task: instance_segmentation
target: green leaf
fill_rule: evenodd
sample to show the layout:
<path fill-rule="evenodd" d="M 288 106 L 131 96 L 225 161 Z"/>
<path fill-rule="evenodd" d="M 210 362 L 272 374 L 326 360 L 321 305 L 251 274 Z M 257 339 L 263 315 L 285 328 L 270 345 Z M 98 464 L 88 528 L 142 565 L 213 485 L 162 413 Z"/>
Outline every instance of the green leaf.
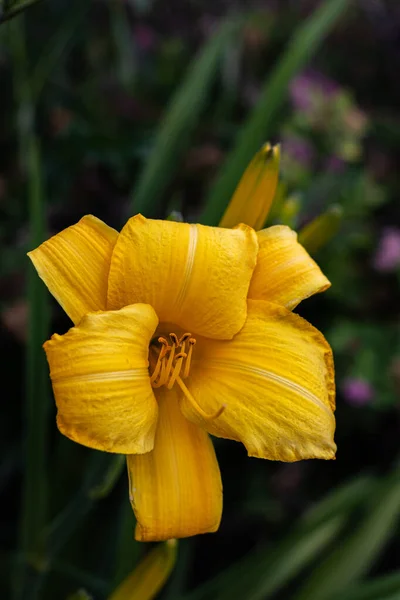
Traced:
<path fill-rule="evenodd" d="M 32 72 L 31 79 L 32 97 L 37 101 L 45 85 L 50 78 L 54 70 L 59 66 L 62 55 L 68 50 L 70 45 L 73 41 L 75 33 L 78 31 L 84 17 L 90 8 L 90 4 L 84 0 L 79 0 L 74 2 L 69 8 L 67 16 L 61 23 L 59 27 L 51 37 L 43 50 Z"/>
<path fill-rule="evenodd" d="M 0 3 L 0 24 L 4 23 L 17 15 L 22 11 L 37 3 L 39 0 L 6 0 Z"/>
<path fill-rule="evenodd" d="M 400 587 L 400 570 L 390 575 L 379 577 L 355 586 L 347 591 L 343 592 L 333 598 L 333 600 L 398 600 Z"/>
<path fill-rule="evenodd" d="M 93 597 L 87 593 L 84 589 L 80 589 L 71 595 L 68 596 L 67 600 L 93 600 Z"/>
<path fill-rule="evenodd" d="M 51 573 L 60 575 L 64 578 L 67 578 L 71 584 L 75 584 L 81 588 L 85 588 L 89 589 L 93 592 L 96 592 L 96 599 L 98 594 L 103 598 L 109 591 L 109 582 L 89 572 L 80 569 L 69 563 L 57 560 L 51 563 Z"/>
<path fill-rule="evenodd" d="M 305 525 L 311 528 L 316 526 L 332 517 L 352 510 L 366 498 L 376 487 L 376 480 L 370 476 L 364 475 L 353 479 L 346 483 L 336 488 L 305 513 L 302 519 Z"/>
<path fill-rule="evenodd" d="M 396 523 L 400 515 L 400 482 L 399 473 L 397 472 L 386 480 L 374 494 L 368 498 L 370 504 L 364 518 L 351 534 L 339 542 L 336 547 L 318 568 L 314 569 L 313 573 L 294 600 L 329 600 L 362 577 L 371 567 L 392 535 Z"/>
<path fill-rule="evenodd" d="M 319 249 L 323 247 L 337 234 L 342 220 L 343 210 L 339 205 L 331 205 L 325 212 L 318 216 L 300 230 L 298 238 L 299 242 L 305 247 L 310 254 L 315 254 Z"/>
<path fill-rule="evenodd" d="M 148 216 L 154 215 L 159 208 L 162 195 L 177 169 L 182 155 L 189 145 L 191 137 L 210 94 L 211 89 L 223 51 L 227 44 L 240 29 L 241 22 L 231 20 L 224 23 L 217 32 L 207 43 L 192 63 L 186 77 L 173 97 L 157 132 L 153 151 L 145 164 L 132 193 L 131 214 L 140 212 Z"/>
<path fill-rule="evenodd" d="M 187 600 L 206 600 L 210 598 L 217 600 L 228 600 L 233 597 L 244 598 L 248 600 L 267 600 L 311 562 L 317 558 L 322 550 L 334 540 L 342 526 L 348 514 L 370 491 L 374 483 L 372 479 L 367 477 L 360 478 L 336 489 L 312 509 L 304 515 L 292 533 L 272 548 L 262 548 L 250 554 L 211 581 L 188 595 Z"/>
<path fill-rule="evenodd" d="M 271 131 L 275 124 L 277 115 L 287 97 L 289 82 L 298 71 L 303 68 L 318 49 L 323 40 L 341 17 L 351 0 L 329 0 L 323 2 L 310 18 L 296 30 L 288 45 L 286 50 L 265 83 L 259 101 L 240 131 L 235 147 L 229 156 L 216 183 L 207 199 L 205 209 L 200 220 L 205 225 L 215 225 L 219 222 L 226 207 L 235 190 L 240 178 L 252 157 L 264 142 L 271 138 Z"/>
<path fill-rule="evenodd" d="M 253 553 L 226 571 L 214 580 L 199 588 L 187 597 L 187 600 L 206 600 L 210 598 L 217 600 L 231 600 L 232 597 L 243 598 L 247 600 L 266 600 L 296 575 L 320 553 L 337 535 L 344 522 L 343 517 L 336 517 L 320 524 L 317 528 L 297 531 L 272 549 L 264 548 Z"/>
<path fill-rule="evenodd" d="M 39 592 L 40 584 L 33 583 L 37 575 L 39 580 L 45 566 L 43 530 L 46 521 L 48 484 L 46 468 L 49 396 L 47 363 L 41 346 L 48 336 L 49 315 L 47 290 L 27 260 L 27 295 L 29 315 L 26 361 L 25 422 L 25 457 L 22 496 L 22 514 L 20 522 L 20 560 L 16 568 L 13 593 L 15 598 L 34 599 Z M 28 63 L 25 35 L 24 18 L 22 17 L 9 25 L 9 45 L 12 57 L 13 75 L 20 167 L 26 178 L 26 188 L 28 203 L 30 247 L 34 248 L 43 242 L 45 237 L 45 198 L 43 186 L 43 172 L 39 139 L 35 135 L 34 122 L 35 108 L 27 75 Z"/>
<path fill-rule="evenodd" d="M 144 544 L 135 540 L 134 536 L 135 524 L 135 518 L 127 493 L 120 505 L 120 509 L 117 538 L 115 548 L 113 552 L 114 562 L 114 573 L 113 582 L 115 587 L 119 584 L 127 577 L 139 560 L 144 549 Z"/>
<path fill-rule="evenodd" d="M 49 560 L 51 560 L 58 554 L 85 517 L 92 508 L 97 500 L 103 498 L 111 492 L 117 481 L 125 465 L 125 457 L 121 455 L 112 455 L 95 451 L 91 455 L 90 459 L 81 489 L 76 494 L 73 498 L 66 506 L 53 520 L 46 529 L 46 535 Z"/>

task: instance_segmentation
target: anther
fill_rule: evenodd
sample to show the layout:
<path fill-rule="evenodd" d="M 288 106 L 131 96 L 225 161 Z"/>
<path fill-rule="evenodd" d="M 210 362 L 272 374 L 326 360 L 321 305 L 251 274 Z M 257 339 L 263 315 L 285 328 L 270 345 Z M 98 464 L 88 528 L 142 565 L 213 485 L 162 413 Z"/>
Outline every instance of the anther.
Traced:
<path fill-rule="evenodd" d="M 174 345 L 179 346 L 179 341 L 177 335 L 174 333 L 170 333 L 169 336 L 173 344 L 176 344 Z"/>
<path fill-rule="evenodd" d="M 191 337 L 191 333 L 186 333 L 182 335 L 179 340 L 179 345 L 183 345 L 181 344 L 187 340 L 187 339 Z"/>
<path fill-rule="evenodd" d="M 194 338 L 190 338 L 188 341 L 189 345 L 189 349 L 186 362 L 185 365 L 184 371 L 182 376 L 184 379 L 188 377 L 190 369 L 191 363 L 192 354 L 193 350 L 193 346 L 196 344 L 196 340 Z"/>

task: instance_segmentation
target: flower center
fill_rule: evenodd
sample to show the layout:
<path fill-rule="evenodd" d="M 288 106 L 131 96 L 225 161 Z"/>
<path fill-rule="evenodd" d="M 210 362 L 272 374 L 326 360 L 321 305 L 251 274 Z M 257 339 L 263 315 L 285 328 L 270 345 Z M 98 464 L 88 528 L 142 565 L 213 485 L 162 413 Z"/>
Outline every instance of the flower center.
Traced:
<path fill-rule="evenodd" d="M 155 366 L 150 378 L 150 382 L 153 388 L 159 388 L 165 385 L 170 391 L 176 382 L 193 409 L 205 420 L 211 420 L 220 416 L 225 409 L 225 405 L 221 406 L 214 414 L 207 414 L 198 404 L 182 380 L 189 376 L 193 349 L 196 343 L 196 339 L 191 336 L 191 333 L 184 333 L 180 338 L 174 333 L 169 333 L 169 340 L 162 336 L 151 343 L 149 356 L 151 364 L 155 362 Z"/>
<path fill-rule="evenodd" d="M 157 361 L 153 372 L 150 379 L 152 387 L 157 388 L 164 386 L 171 390 L 178 378 L 186 379 L 189 375 L 193 348 L 196 343 L 196 339 L 192 337 L 190 333 L 184 333 L 179 339 L 175 333 L 169 333 L 170 344 L 165 337 L 159 337 L 157 341 L 161 346 L 151 345 L 150 350 L 153 355 L 158 353 Z"/>

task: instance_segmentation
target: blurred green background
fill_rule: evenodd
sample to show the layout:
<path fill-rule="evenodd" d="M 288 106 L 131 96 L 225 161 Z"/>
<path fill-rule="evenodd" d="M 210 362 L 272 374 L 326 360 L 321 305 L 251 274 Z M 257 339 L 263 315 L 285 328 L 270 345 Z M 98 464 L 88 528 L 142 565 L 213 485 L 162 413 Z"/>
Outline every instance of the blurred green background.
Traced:
<path fill-rule="evenodd" d="M 39 2 L 0 0 L 0 325 L 2 401 L 0 483 L 1 502 L 0 597 L 27 600 L 73 598 L 78 589 L 103 600 L 150 548 L 133 540 L 134 518 L 129 504 L 124 459 L 93 452 L 64 439 L 58 432 L 42 345 L 51 332 L 65 333 L 70 324 L 27 263 L 26 251 L 90 212 L 118 229 L 135 212 L 216 225 L 245 167 L 264 141 L 282 144 L 281 183 L 268 223 L 285 223 L 300 231 L 318 215 L 326 214 L 331 240 L 308 239 L 307 246 L 333 284 L 330 290 L 301 304 L 298 311 L 324 333 L 334 349 L 337 373 L 337 461 L 278 464 L 248 458 L 241 444 L 215 441 L 224 484 L 224 516 L 218 533 L 180 541 L 177 565 L 160 598 L 167 600 L 267 600 L 400 600 L 400 411 L 400 178 L 400 3 L 396 0 L 224 0 L 43 0 Z"/>

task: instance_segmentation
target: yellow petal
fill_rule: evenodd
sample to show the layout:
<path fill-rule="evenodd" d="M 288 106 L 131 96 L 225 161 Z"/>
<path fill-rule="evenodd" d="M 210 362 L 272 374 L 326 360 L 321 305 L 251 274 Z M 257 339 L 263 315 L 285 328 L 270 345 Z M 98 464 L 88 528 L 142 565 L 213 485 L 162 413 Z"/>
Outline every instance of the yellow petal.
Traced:
<path fill-rule="evenodd" d="M 92 215 L 87 215 L 76 224 L 60 232 L 34 250 L 28 253 L 39 275 L 55 298 L 76 325 L 85 313 L 106 309 L 107 283 L 112 251 L 118 236 L 117 232 Z"/>
<path fill-rule="evenodd" d="M 176 562 L 177 548 L 177 540 L 169 540 L 164 543 L 159 545 L 148 553 L 145 557 L 127 578 L 123 581 L 109 598 L 109 600 L 152 600 L 162 588 L 166 582 Z"/>
<path fill-rule="evenodd" d="M 187 331 L 218 339 L 230 339 L 243 325 L 246 315 L 246 300 L 249 284 L 255 265 L 258 248 L 257 237 L 253 229 L 243 225 L 233 230 L 169 221 L 149 220 L 138 214 L 129 220 L 119 235 L 112 257 L 108 288 L 108 307 L 112 309 L 139 302 L 147 303 L 154 307 L 161 322 L 174 324 Z"/>
<path fill-rule="evenodd" d="M 297 241 L 297 234 L 287 226 L 277 225 L 258 232 L 259 244 L 259 251 L 257 263 L 249 289 L 249 299 L 261 299 L 285 306 L 289 311 L 294 308 L 304 299 L 316 293 L 324 291 L 331 285 L 318 266 L 303 247 Z"/>
<path fill-rule="evenodd" d="M 272 147 L 267 143 L 263 147 L 254 157 L 250 163 L 241 179 L 235 192 L 224 214 L 220 223 L 220 227 L 233 227 L 240 223 L 244 223 L 252 227 L 256 230 L 261 229 L 265 223 L 272 204 L 277 186 L 279 173 L 280 153 L 279 146 Z"/>
<path fill-rule="evenodd" d="M 170 391 L 162 388 L 156 392 L 159 403 L 159 419 L 153 452 L 142 455 L 128 455 L 128 469 L 130 484 L 130 497 L 137 521 L 135 536 L 139 541 L 153 541 L 192 536 L 197 534 L 216 531 L 219 526 L 222 510 L 222 487 L 219 469 L 212 443 L 207 433 L 185 419 L 179 409 L 175 388 Z"/>
<path fill-rule="evenodd" d="M 125 454 L 147 452 L 153 449 L 158 409 L 150 382 L 148 367 L 148 347 L 159 321 L 151 306 L 138 304 L 126 307 L 120 311 L 91 313 L 85 316 L 78 326 L 72 328 L 63 336 L 55 335 L 44 345 L 48 359 L 55 398 L 58 410 L 57 423 L 61 432 L 72 440 L 95 449 Z"/>
<path fill-rule="evenodd" d="M 217 436 L 241 441 L 247 448 L 249 455 L 273 460 L 292 461 L 309 458 L 334 458 L 336 447 L 333 440 L 335 425 L 334 414 L 334 374 L 331 350 L 323 336 L 304 319 L 280 306 L 262 301 L 249 301 L 247 323 L 232 341 L 197 340 L 196 349 L 187 385 L 199 406 L 208 414 L 214 414 L 221 406 L 225 406 L 224 412 L 216 419 L 205 421 L 183 397 L 180 406 L 187 417 Z"/>

